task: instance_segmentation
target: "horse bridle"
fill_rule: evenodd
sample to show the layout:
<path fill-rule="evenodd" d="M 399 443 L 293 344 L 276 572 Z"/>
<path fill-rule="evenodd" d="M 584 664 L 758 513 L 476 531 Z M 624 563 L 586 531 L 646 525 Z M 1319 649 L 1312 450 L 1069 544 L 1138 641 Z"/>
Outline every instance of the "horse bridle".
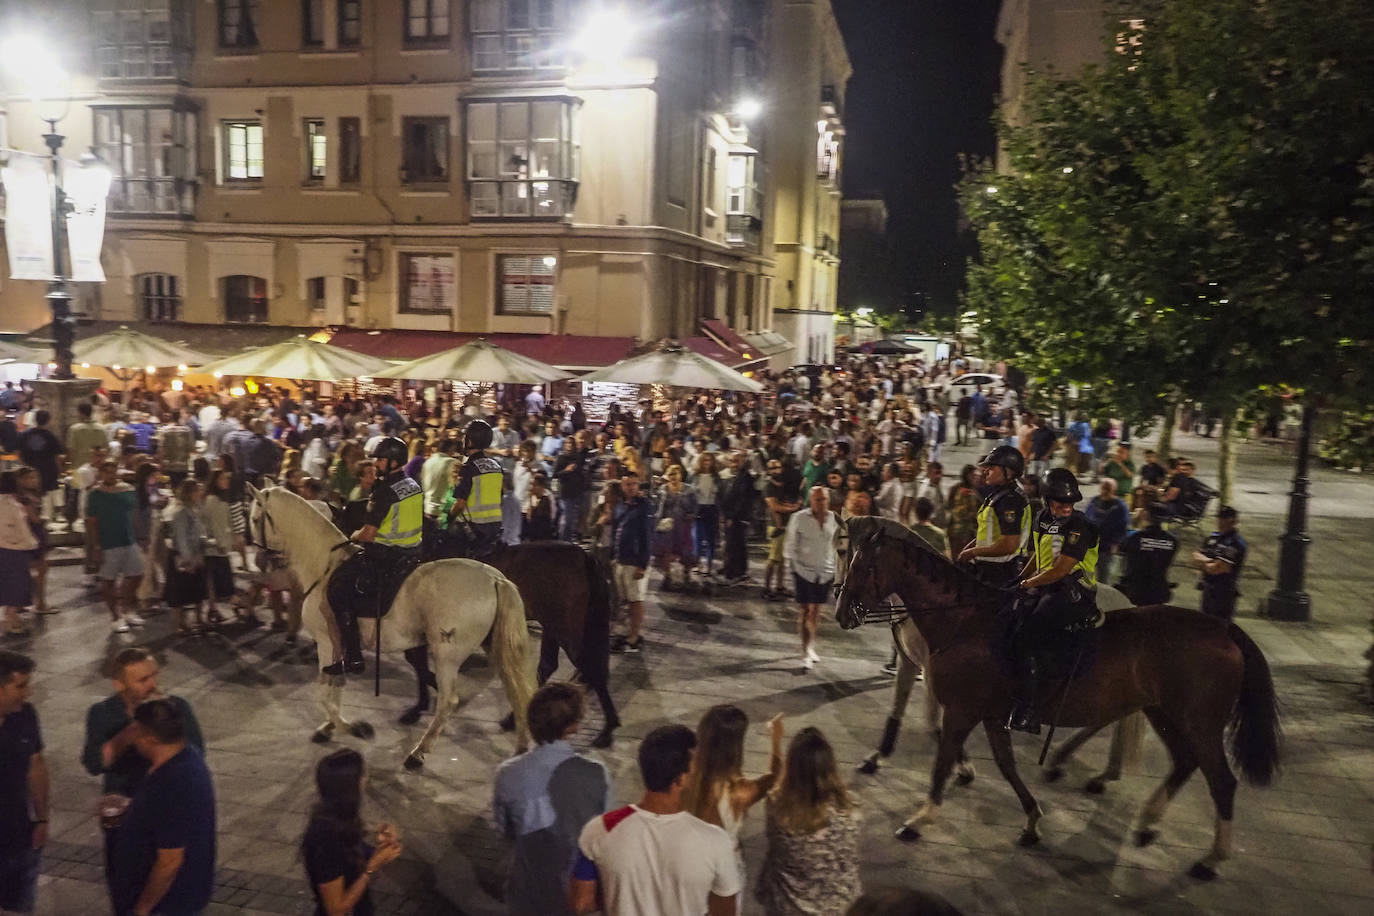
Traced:
<path fill-rule="evenodd" d="M 264 551 L 273 554 L 283 553 L 268 546 L 266 538 L 267 529 L 269 525 L 274 532 L 278 528 L 266 505 L 266 494 L 261 492 L 254 497 L 254 501 L 259 510 L 261 531 L 262 536 L 259 545 Z M 301 597 L 302 602 L 321 584 L 329 578 L 333 571 L 333 566 L 329 565 L 318 579 L 305 589 Z M 355 543 L 350 539 L 346 539 L 330 547 L 330 555 Z"/>

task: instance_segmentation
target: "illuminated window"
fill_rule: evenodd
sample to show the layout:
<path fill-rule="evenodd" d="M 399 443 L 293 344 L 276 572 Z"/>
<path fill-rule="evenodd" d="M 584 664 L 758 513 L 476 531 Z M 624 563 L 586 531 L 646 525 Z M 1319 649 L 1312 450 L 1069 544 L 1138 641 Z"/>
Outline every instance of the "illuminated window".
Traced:
<path fill-rule="evenodd" d="M 498 257 L 497 313 L 503 315 L 532 316 L 551 316 L 554 308 L 555 273 L 558 259 L 552 254 L 531 254 L 527 255 L 504 255 Z"/>
<path fill-rule="evenodd" d="M 229 181 L 260 181 L 263 177 L 263 127 L 259 121 L 232 121 L 223 123 L 224 159 L 224 176 Z"/>
<path fill-rule="evenodd" d="M 489 218 L 511 217 L 537 219 L 559 219 L 571 214 L 575 202 L 578 150 L 573 138 L 573 104 L 569 99 L 529 101 L 473 102 L 467 106 L 467 150 L 470 209 L 472 217 Z"/>
<path fill-rule="evenodd" d="M 318 183 L 325 179 L 327 171 L 327 141 L 325 121 L 321 119 L 310 119 L 305 122 L 306 146 L 306 181 Z"/>

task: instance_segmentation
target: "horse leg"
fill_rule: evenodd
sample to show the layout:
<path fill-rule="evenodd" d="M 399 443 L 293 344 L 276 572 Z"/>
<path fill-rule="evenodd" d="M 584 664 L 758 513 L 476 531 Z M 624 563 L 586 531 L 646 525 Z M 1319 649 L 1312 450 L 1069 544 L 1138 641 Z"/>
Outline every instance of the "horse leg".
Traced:
<path fill-rule="evenodd" d="M 1045 781 L 1051 783 L 1059 781 L 1062 777 L 1064 764 L 1089 740 L 1101 731 L 1101 727 L 1079 729 L 1052 754 L 1047 768 L 1044 775 Z"/>
<path fill-rule="evenodd" d="M 342 716 L 340 710 L 340 701 L 343 678 L 320 673 L 321 702 L 325 709 L 326 719 L 311 736 L 314 743 L 328 743 L 336 731 L 347 730 L 350 725 Z"/>
<path fill-rule="evenodd" d="M 429 689 L 432 685 L 437 688 L 437 681 L 428 664 L 428 645 L 422 644 L 405 650 L 403 654 L 415 673 L 417 684 L 417 703 L 408 709 L 399 717 L 398 722 L 403 725 L 412 725 L 418 722 L 420 718 L 429 708 Z"/>
<path fill-rule="evenodd" d="M 459 701 L 459 669 L 461 658 L 455 645 L 443 643 L 430 647 L 434 657 L 438 688 L 438 695 L 433 717 L 420 739 L 404 760 L 405 769 L 414 770 L 422 767 L 435 739 L 442 730 Z"/>
<path fill-rule="evenodd" d="M 951 723 L 947 715 L 932 773 L 932 782 L 928 798 L 896 833 L 896 838 L 908 842 L 918 840 L 922 834 L 920 828 L 933 822 L 938 815 L 943 799 L 945 785 L 963 744 L 975 723 Z"/>
<path fill-rule="evenodd" d="M 893 704 L 886 721 L 879 747 L 869 755 L 857 768 L 859 772 L 868 775 L 876 773 L 880 765 L 881 759 L 889 757 L 894 751 L 903 716 L 907 708 L 914 683 L 917 669 L 915 664 L 908 659 L 905 653 L 898 652 L 898 671 L 894 691 Z"/>
<path fill-rule="evenodd" d="M 613 739 L 614 731 L 622 724 L 607 685 L 602 679 L 599 683 L 592 685 L 601 706 L 604 718 L 604 725 L 602 730 L 592 742 L 593 747 L 604 748 L 611 746 Z"/>
<path fill-rule="evenodd" d="M 1150 707 L 1143 711 L 1169 751 L 1172 764 L 1171 772 L 1150 797 L 1142 810 L 1136 829 L 1136 842 L 1138 846 L 1146 846 L 1157 838 L 1159 832 L 1152 827 L 1160 820 L 1168 803 L 1197 768 L 1198 764 L 1189 743 L 1170 718 L 1158 707 Z"/>
<path fill-rule="evenodd" d="M 1001 773 L 1014 790 L 1027 817 L 1026 824 L 1018 839 L 1018 846 L 1031 846 L 1039 843 L 1038 824 L 1043 812 L 1020 776 L 1016 767 L 1010 733 L 1001 721 L 985 720 L 984 726 L 995 761 Z"/>
<path fill-rule="evenodd" d="M 1234 806 L 1237 779 L 1227 763 L 1222 738 L 1225 723 L 1219 723 L 1213 728 L 1198 727 L 1189 730 L 1201 770 L 1207 781 L 1211 795 L 1217 810 L 1213 847 L 1209 853 L 1190 868 L 1189 875 L 1198 880 L 1209 881 L 1216 878 L 1218 865 L 1231 856 Z"/>
<path fill-rule="evenodd" d="M 1102 794 L 1105 790 L 1105 784 L 1121 778 L 1127 746 L 1131 739 L 1129 733 L 1131 729 L 1139 727 L 1139 713 L 1134 713 L 1116 722 L 1113 728 L 1106 768 L 1100 773 L 1089 779 L 1083 788 L 1090 794 Z"/>
<path fill-rule="evenodd" d="M 555 637 L 546 629 L 541 636 L 540 653 L 540 658 L 537 670 L 536 686 L 542 686 L 558 668 L 560 647 Z M 505 716 L 499 723 L 501 730 L 505 732 L 514 731 L 516 726 L 514 711 Z"/>

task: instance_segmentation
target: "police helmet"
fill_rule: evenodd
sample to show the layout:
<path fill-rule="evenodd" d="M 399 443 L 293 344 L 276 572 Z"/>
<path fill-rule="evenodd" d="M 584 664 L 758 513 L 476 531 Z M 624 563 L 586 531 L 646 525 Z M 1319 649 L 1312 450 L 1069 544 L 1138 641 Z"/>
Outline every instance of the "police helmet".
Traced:
<path fill-rule="evenodd" d="M 493 440 L 493 432 L 491 427 L 485 420 L 475 419 L 467 426 L 465 432 L 465 441 L 467 449 L 484 449 L 489 447 Z"/>
<path fill-rule="evenodd" d="M 1046 474 L 1041 496 L 1047 501 L 1066 503 L 1076 503 L 1082 500 L 1082 496 L 1076 476 L 1066 468 L 1056 468 L 1051 470 Z"/>
<path fill-rule="evenodd" d="M 1020 478 L 1024 472 L 1024 457 L 1018 449 L 1011 446 L 1003 445 L 995 448 L 978 463 L 982 467 L 1003 467 L 1012 479 Z"/>
<path fill-rule="evenodd" d="M 409 456 L 407 446 L 402 439 L 395 437 L 387 437 L 378 442 L 372 453 L 372 458 L 376 460 L 389 459 L 396 466 L 404 465 L 407 461 Z"/>

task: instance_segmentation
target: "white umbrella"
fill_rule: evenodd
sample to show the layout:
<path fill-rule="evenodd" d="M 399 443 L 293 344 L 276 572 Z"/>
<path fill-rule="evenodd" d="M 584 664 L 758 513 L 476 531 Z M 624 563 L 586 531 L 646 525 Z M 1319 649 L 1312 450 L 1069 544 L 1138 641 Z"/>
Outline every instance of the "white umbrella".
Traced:
<path fill-rule="evenodd" d="M 73 347 L 74 362 L 86 365 L 108 368 L 116 371 L 171 368 L 204 364 L 211 358 L 202 353 L 121 325 L 118 329 L 77 341 Z"/>
<path fill-rule="evenodd" d="M 315 381 L 336 381 L 375 376 L 391 367 L 389 363 L 345 349 L 298 336 L 273 345 L 253 350 L 203 365 L 198 371 L 225 376 L 258 376 L 272 378 Z"/>
<path fill-rule="evenodd" d="M 40 365 L 49 362 L 51 358 L 46 352 L 25 346 L 21 344 L 7 341 L 0 341 L 0 362 L 13 362 L 39 364 Z"/>
<path fill-rule="evenodd" d="M 511 384 L 539 384 L 571 378 L 571 374 L 552 366 L 481 339 L 477 339 L 464 345 L 422 358 L 376 373 L 376 378 L 427 381 L 456 381 Z"/>
<path fill-rule="evenodd" d="M 674 342 L 669 342 L 650 352 L 629 358 L 581 377 L 582 382 L 613 382 L 635 384 L 658 384 L 690 388 L 727 390 L 760 393 L 764 390 L 764 386 L 721 363 L 703 356 Z"/>

